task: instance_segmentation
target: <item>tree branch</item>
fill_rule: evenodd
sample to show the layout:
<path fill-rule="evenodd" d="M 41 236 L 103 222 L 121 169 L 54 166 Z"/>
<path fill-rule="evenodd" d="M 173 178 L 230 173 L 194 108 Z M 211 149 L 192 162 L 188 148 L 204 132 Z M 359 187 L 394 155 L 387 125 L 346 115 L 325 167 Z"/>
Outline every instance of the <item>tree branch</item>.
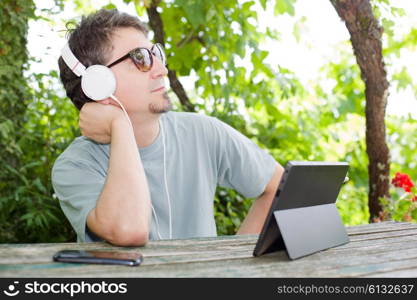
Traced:
<path fill-rule="evenodd" d="M 164 38 L 163 23 L 160 15 L 157 9 L 160 0 L 152 0 L 148 8 L 146 8 L 149 19 L 149 24 L 155 35 L 155 41 L 165 46 Z M 170 85 L 174 92 L 177 96 L 184 110 L 194 112 L 196 107 L 190 102 L 189 98 L 186 93 L 186 92 L 178 78 L 175 71 L 168 68 L 168 76 L 170 83 Z"/>

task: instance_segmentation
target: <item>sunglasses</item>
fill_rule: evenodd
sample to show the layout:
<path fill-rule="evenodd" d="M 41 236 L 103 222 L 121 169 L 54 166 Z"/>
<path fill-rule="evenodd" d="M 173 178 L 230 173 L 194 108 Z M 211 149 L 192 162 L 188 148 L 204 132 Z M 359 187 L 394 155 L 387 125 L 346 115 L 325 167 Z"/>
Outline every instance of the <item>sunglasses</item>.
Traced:
<path fill-rule="evenodd" d="M 161 61 L 163 65 L 166 65 L 166 57 L 162 44 L 156 43 L 150 49 L 141 47 L 136 48 L 130 51 L 125 55 L 107 66 L 109 68 L 129 58 L 131 59 L 136 66 L 141 72 L 146 72 L 152 69 L 153 63 L 153 56 L 157 57 Z"/>

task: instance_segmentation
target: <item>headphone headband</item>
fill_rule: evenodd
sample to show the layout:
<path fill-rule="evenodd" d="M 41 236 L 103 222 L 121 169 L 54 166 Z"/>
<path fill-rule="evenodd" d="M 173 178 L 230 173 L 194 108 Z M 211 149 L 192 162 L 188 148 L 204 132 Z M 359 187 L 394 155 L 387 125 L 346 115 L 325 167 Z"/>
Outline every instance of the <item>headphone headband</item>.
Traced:
<path fill-rule="evenodd" d="M 86 67 L 77 59 L 71 50 L 69 46 L 69 43 L 66 43 L 64 47 L 63 47 L 61 51 L 61 55 L 63 59 L 69 68 L 79 77 L 85 74 Z"/>
<path fill-rule="evenodd" d="M 79 77 L 81 76 L 81 88 L 84 94 L 91 99 L 97 101 L 103 100 L 112 96 L 116 89 L 116 79 L 113 73 L 110 69 L 103 65 L 92 65 L 87 68 L 78 60 L 71 50 L 68 41 L 61 51 L 61 55 L 63 59 L 66 64 L 72 71 L 75 74 Z"/>

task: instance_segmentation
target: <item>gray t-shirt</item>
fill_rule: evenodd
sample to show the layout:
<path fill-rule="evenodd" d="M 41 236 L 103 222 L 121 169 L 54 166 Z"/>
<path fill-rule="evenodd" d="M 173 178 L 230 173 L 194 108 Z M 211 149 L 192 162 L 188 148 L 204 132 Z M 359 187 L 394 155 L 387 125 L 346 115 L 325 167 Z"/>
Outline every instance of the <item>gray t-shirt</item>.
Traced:
<path fill-rule="evenodd" d="M 277 164 L 273 158 L 249 139 L 225 123 L 215 118 L 195 113 L 169 112 L 161 115 L 165 139 L 166 155 L 166 176 L 171 205 L 172 229 L 172 238 L 182 238 L 216 236 L 213 202 L 217 185 L 234 189 L 247 198 L 257 197 L 263 192 L 273 173 Z M 79 243 L 100 240 L 86 226 L 87 215 L 93 209 L 105 183 L 108 168 L 110 144 L 98 144 L 84 136 L 75 139 L 56 161 L 52 170 L 52 183 L 62 209 L 77 234 Z M 157 216 L 158 228 L 153 214 L 149 239 L 158 239 L 157 228 L 162 238 L 169 238 L 169 208 L 165 191 L 162 134 L 161 132 L 151 145 L 144 148 L 138 148 L 147 179 L 151 196 L 151 200 Z"/>

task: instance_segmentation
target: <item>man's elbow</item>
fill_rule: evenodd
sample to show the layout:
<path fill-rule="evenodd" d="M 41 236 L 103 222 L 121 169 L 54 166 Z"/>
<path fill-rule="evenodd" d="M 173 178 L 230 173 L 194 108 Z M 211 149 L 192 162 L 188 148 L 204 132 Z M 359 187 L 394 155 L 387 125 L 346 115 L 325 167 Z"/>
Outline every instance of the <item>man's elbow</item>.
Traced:
<path fill-rule="evenodd" d="M 120 229 L 118 230 L 113 232 L 111 236 L 107 239 L 106 240 L 110 243 L 117 246 L 144 246 L 148 243 L 149 237 L 149 235 L 147 231 L 140 230 Z"/>

